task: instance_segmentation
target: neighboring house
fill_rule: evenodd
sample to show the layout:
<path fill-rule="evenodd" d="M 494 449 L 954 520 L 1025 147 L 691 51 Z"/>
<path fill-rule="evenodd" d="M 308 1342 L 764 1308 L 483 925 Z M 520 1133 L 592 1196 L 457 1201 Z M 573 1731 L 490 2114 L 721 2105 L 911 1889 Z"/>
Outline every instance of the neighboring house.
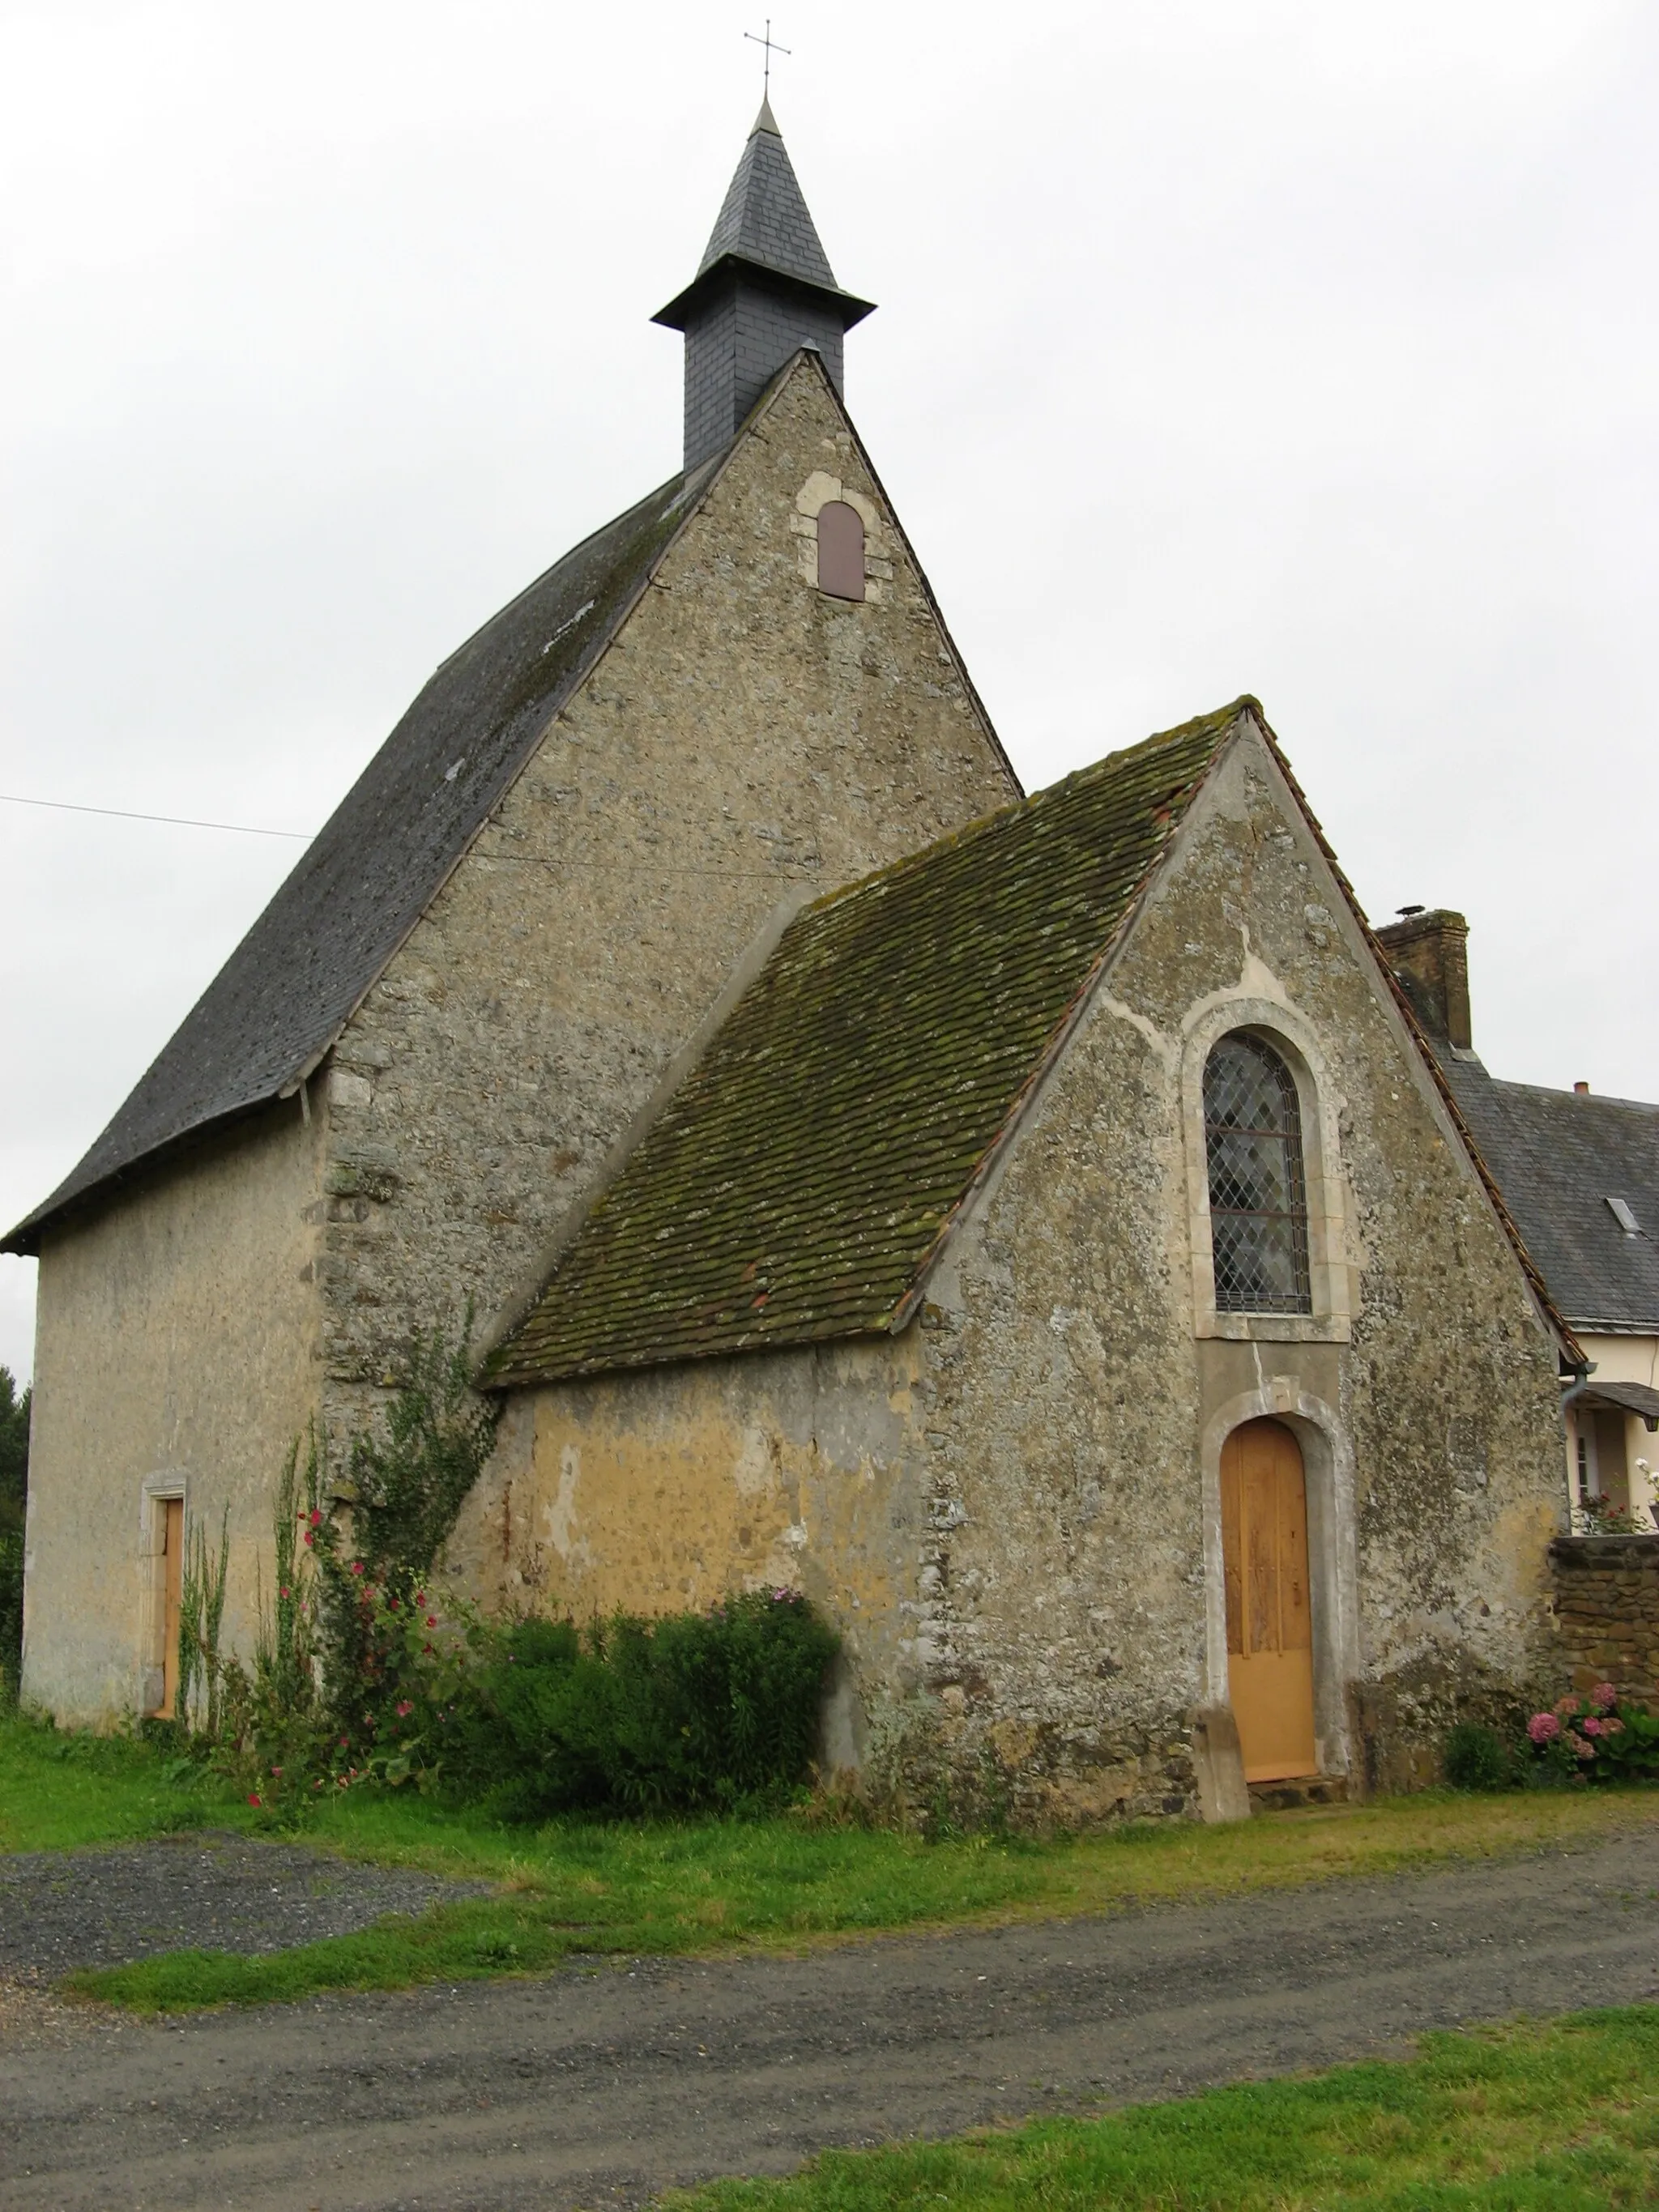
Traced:
<path fill-rule="evenodd" d="M 1592 1096 L 1582 1083 L 1568 1091 L 1493 1079 L 1473 1047 L 1465 917 L 1438 909 L 1411 912 L 1377 932 L 1417 1012 L 1483 1157 L 1495 1176 L 1536 1264 L 1582 1347 L 1587 1370 L 1566 1395 L 1566 1447 L 1577 1525 L 1594 1527 L 1597 1498 L 1640 1523 L 1659 1522 L 1659 1105 Z"/>
<path fill-rule="evenodd" d="M 475 1304 L 507 1418 L 445 1566 L 488 1604 L 575 1612 L 702 1605 L 737 1587 L 803 1587 L 845 1636 L 825 1757 L 884 1787 L 1064 1818 L 1247 1809 L 1244 1783 L 1397 1784 L 1431 1775 L 1450 1717 L 1508 1707 L 1549 1676 L 1547 1545 L 1564 1519 L 1559 1372 L 1581 1360 L 1255 702 L 1245 699 L 1023 799 L 840 397 L 842 336 L 868 308 L 835 285 L 771 117 L 763 109 L 696 282 L 662 315 L 686 336 L 685 470 L 535 582 L 441 668 L 84 1162 L 6 1243 L 41 1255 L 27 1589 L 24 1692 L 68 1721 L 165 1707 L 169 1580 L 186 1523 L 231 1527 L 230 1641 L 246 1649 L 283 1455 L 310 1419 L 340 1435 L 375 1412 L 408 1337 Z"/>

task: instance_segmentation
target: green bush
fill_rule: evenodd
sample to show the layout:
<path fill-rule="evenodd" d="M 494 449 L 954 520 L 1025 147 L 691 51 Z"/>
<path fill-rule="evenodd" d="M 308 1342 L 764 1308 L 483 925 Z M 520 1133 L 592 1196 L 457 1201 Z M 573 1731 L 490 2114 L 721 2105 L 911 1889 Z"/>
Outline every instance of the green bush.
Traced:
<path fill-rule="evenodd" d="M 781 1591 L 738 1595 L 703 1612 L 647 1620 L 622 1613 L 580 1632 L 570 1622 L 526 1621 L 485 1632 L 472 1669 L 428 1721 L 425 1737 L 450 1792 L 488 1800 L 507 1818 L 527 1819 L 577 1808 L 639 1812 L 720 1810 L 773 1802 L 808 1776 L 827 1671 L 839 1645 L 836 1635 L 800 1595 Z"/>
<path fill-rule="evenodd" d="M 1500 1734 L 1487 1724 L 1469 1721 L 1458 1723 L 1448 1734 L 1443 1760 L 1447 1780 L 1454 1788 L 1471 1791 L 1496 1791 L 1516 1786 L 1520 1778 L 1516 1753 Z"/>
<path fill-rule="evenodd" d="M 21 1667 L 22 1635 L 24 1534 L 27 1509 L 28 1449 L 31 1394 L 27 1388 L 19 1395 L 11 1371 L 0 1364 L 0 1703 L 16 1698 Z"/>

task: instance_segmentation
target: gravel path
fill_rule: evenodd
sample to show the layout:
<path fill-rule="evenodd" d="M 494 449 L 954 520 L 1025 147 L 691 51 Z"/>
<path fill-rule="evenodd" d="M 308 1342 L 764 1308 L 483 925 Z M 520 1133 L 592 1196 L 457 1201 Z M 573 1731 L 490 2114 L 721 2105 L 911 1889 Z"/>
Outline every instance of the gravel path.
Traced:
<path fill-rule="evenodd" d="M 1339 1881 L 1217 1905 L 1158 1908 L 1101 1919 L 839 1947 L 805 1955 L 574 1966 L 544 1978 L 344 1998 L 156 2025 L 85 2017 L 62 2046 L 0 2049 L 0 2204 L 9 2212 L 227 2206 L 281 2212 L 501 2212 L 640 2203 L 666 2185 L 720 2173 L 786 2172 L 822 2147 L 954 2130 L 1029 2112 L 1182 2094 L 1218 2081 L 1402 2051 L 1426 2027 L 1659 1998 L 1659 1833 L 1651 1824 L 1605 1844 L 1376 1881 Z"/>
<path fill-rule="evenodd" d="M 76 1967 L 115 1965 L 162 1952 L 195 1947 L 258 1954 L 356 1930 L 392 1911 L 419 1911 L 447 1896 L 482 1893 L 487 1884 L 452 1885 L 420 1873 L 352 1863 L 316 1850 L 260 1842 L 228 1832 L 192 1834 L 115 1848 L 0 1856 L 0 1976 L 17 1982 L 58 1976 Z"/>

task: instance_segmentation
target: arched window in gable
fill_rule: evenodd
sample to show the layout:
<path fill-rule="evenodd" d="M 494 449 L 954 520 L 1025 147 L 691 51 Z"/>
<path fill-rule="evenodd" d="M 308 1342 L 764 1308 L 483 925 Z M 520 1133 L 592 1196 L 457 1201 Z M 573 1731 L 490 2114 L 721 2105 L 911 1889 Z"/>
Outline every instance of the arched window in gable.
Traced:
<path fill-rule="evenodd" d="M 1246 1031 L 1236 1031 L 1219 1039 L 1206 1064 L 1203 1090 L 1215 1298 L 1217 1311 L 1305 1315 L 1311 1311 L 1307 1200 L 1299 1107 L 1294 1079 L 1285 1061 L 1265 1041 Z"/>
<path fill-rule="evenodd" d="M 862 601 L 866 599 L 864 522 L 855 508 L 845 501 L 831 501 L 820 507 L 817 516 L 817 583 L 822 592 L 851 601 Z"/>

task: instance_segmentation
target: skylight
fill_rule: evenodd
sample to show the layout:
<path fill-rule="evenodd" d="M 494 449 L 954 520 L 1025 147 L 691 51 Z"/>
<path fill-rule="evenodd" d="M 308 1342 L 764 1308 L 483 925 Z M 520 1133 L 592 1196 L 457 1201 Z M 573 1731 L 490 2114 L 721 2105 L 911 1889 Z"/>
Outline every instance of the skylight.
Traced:
<path fill-rule="evenodd" d="M 1607 1196 L 1606 1202 L 1622 1231 L 1628 1236 L 1637 1236 L 1642 1234 L 1641 1227 L 1627 1202 L 1621 1197 Z"/>

